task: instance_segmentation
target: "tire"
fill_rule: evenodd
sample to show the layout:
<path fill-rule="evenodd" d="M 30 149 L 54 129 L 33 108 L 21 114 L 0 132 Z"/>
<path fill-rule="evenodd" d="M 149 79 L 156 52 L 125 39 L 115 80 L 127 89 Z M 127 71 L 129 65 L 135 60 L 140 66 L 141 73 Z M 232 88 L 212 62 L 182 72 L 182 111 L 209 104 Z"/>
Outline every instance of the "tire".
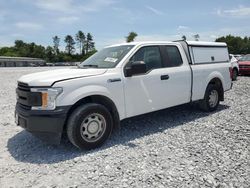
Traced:
<path fill-rule="evenodd" d="M 232 73 L 233 77 L 232 75 L 232 80 L 235 81 L 237 80 L 238 73 L 237 69 L 234 68 Z"/>
<path fill-rule="evenodd" d="M 209 84 L 206 90 L 204 98 L 200 103 L 200 107 L 203 111 L 210 112 L 211 112 L 216 110 L 219 104 L 219 94 L 220 88 L 219 88 L 212 84 Z"/>
<path fill-rule="evenodd" d="M 71 143 L 77 147 L 81 149 L 87 149 L 87 150 L 96 148 L 101 146 L 108 139 L 111 134 L 113 127 L 113 120 L 111 114 L 105 106 L 99 104 L 93 103 L 90 103 L 77 107 L 71 114 L 68 120 L 67 125 L 67 135 Z"/>

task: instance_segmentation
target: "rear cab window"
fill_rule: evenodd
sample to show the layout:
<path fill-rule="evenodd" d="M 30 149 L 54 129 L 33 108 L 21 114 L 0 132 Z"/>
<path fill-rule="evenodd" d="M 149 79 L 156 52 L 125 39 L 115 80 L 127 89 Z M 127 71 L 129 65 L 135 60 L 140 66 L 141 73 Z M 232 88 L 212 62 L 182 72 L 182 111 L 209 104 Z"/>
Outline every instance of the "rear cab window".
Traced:
<path fill-rule="evenodd" d="M 165 60 L 164 62 L 166 67 L 177 67 L 182 65 L 183 63 L 183 62 L 179 49 L 178 50 L 177 46 L 162 46 L 162 52 Z"/>

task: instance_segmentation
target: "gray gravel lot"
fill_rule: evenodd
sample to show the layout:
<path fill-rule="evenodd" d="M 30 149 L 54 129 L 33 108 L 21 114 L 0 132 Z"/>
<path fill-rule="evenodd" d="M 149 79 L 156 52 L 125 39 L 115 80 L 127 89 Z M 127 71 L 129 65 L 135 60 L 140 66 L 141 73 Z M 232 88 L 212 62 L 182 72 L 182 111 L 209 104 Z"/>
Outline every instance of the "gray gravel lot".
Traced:
<path fill-rule="evenodd" d="M 121 127 L 102 148 L 90 151 L 80 151 L 71 145 L 65 138 L 59 146 L 47 145 L 15 125 L 14 120 L 15 95 L 16 81 L 20 76 L 25 74 L 50 69 L 48 68 L 0 68 L 0 187 L 121 187 L 246 187 L 250 187 L 250 77 L 239 77 L 238 81 L 234 83 L 233 89 L 226 93 L 225 100 L 214 113 L 206 113 L 199 111 L 195 105 L 185 105 L 133 118 L 122 122 Z"/>

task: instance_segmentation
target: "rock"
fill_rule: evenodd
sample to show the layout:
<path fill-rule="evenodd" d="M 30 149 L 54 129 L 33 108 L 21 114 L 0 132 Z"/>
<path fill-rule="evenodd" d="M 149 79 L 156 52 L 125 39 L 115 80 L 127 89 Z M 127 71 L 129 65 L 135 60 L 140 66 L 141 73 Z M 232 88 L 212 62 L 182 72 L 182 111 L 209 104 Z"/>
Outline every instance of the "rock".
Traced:
<path fill-rule="evenodd" d="M 15 88 L 17 78 L 24 74 L 38 71 L 52 69 L 47 67 L 31 68 L 22 68 L 8 68 L 0 69 L 0 151 L 0 181 L 1 187 L 100 187 L 214 187 L 222 188 L 227 187 L 250 187 L 249 170 L 249 153 L 250 127 L 249 118 L 250 110 L 249 105 L 250 77 L 240 77 L 231 90 L 225 93 L 225 101 L 220 104 L 218 111 L 211 113 L 204 113 L 192 106 L 184 105 L 137 117 L 121 122 L 121 128 L 119 132 L 111 136 L 110 140 L 101 148 L 89 151 L 80 151 L 72 146 L 69 142 L 64 141 L 58 146 L 48 145 L 32 136 L 21 128 L 14 125 Z"/>

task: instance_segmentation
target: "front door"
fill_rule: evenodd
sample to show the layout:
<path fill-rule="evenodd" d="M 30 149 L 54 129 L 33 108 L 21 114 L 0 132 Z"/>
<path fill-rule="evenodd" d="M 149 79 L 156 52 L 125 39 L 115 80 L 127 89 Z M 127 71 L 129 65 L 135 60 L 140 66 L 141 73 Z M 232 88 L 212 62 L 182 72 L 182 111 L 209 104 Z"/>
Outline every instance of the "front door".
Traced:
<path fill-rule="evenodd" d="M 145 74 L 135 75 L 131 77 L 126 77 L 124 83 L 125 100 L 127 117 L 138 115 L 162 109 L 176 105 L 181 104 L 188 102 L 190 98 L 191 76 L 190 69 L 188 65 L 184 66 L 181 57 L 177 60 L 182 64 L 177 66 L 179 67 L 174 67 L 174 63 L 170 64 L 171 56 L 171 49 L 165 49 L 165 46 L 146 46 L 141 48 L 134 54 L 130 60 L 130 62 L 137 61 L 144 61 L 148 70 Z M 172 57 L 172 61 L 178 57 L 174 56 L 176 57 Z M 163 54 L 168 52 L 170 54 Z"/>

